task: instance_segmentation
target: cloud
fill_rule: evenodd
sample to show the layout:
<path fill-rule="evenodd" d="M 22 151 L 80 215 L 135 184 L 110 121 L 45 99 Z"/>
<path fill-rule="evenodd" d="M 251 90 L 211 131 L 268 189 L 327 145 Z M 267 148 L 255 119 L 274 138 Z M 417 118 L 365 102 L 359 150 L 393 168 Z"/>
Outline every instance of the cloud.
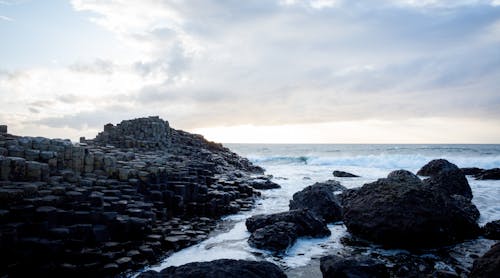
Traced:
<path fill-rule="evenodd" d="M 1 15 L 0 16 L 0 20 L 8 21 L 12 21 L 14 20 L 10 17 L 5 16 Z"/>
<path fill-rule="evenodd" d="M 68 61 L 68 66 L 59 68 L 36 68 L 0 74 L 0 95 L 4 97 L 14 93 L 17 97 L 9 111 L 34 103 L 48 102 L 44 105 L 30 106 L 39 111 L 35 123 L 55 128 L 60 127 L 99 128 L 104 120 L 113 121 L 137 115 L 158 114 L 171 122 L 175 127 L 191 129 L 222 125 L 272 125 L 322 123 L 336 121 L 411 119 L 427 117 L 456 118 L 465 116 L 478 120 L 500 117 L 498 90 L 500 71 L 499 10 L 497 1 L 475 0 L 438 1 L 386 0 L 364 1 L 322 0 L 252 1 L 219 0 L 166 1 L 146 0 L 137 2 L 72 0 L 72 6 L 96 24 L 119 38 L 122 45 L 137 54 L 123 60 L 97 59 L 89 61 Z"/>
<path fill-rule="evenodd" d="M 100 59 L 97 59 L 91 63 L 85 63 L 83 62 L 71 64 L 69 67 L 70 70 L 77 72 L 83 73 L 104 74 L 112 74 L 115 66 L 112 61 Z"/>

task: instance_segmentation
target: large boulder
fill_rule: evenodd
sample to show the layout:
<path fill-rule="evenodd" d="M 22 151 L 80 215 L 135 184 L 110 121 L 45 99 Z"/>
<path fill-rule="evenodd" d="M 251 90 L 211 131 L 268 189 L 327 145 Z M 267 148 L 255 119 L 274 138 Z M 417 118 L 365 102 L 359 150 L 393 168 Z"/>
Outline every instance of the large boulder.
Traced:
<path fill-rule="evenodd" d="M 174 266 L 164 269 L 160 272 L 150 271 L 144 273 L 139 276 L 144 278 L 149 277 L 192 278 L 223 278 L 227 277 L 256 278 L 286 278 L 285 274 L 279 267 L 272 263 L 263 261 L 249 261 L 241 260 L 221 259 L 208 262 L 194 262 L 179 266 Z"/>
<path fill-rule="evenodd" d="M 298 192 L 293 195 L 293 198 L 290 202 L 289 206 L 291 210 L 298 209 L 309 209 L 314 215 L 328 223 L 341 220 L 342 218 L 342 209 L 339 200 L 334 193 L 335 191 L 346 190 L 339 182 L 330 180 L 323 183 L 316 183 L 303 189 L 304 190 Z"/>
<path fill-rule="evenodd" d="M 246 221 L 247 230 L 252 233 L 248 241 L 250 245 L 258 248 L 276 251 L 283 251 L 294 243 L 297 238 L 301 236 L 322 237 L 330 235 L 330 231 L 322 220 L 318 219 L 309 210 L 290 210 L 292 211 L 267 215 L 258 215 L 250 217 Z"/>
<path fill-rule="evenodd" d="M 422 167 L 416 174 L 422 176 L 427 176 L 430 178 L 425 179 L 424 183 L 432 188 L 440 190 L 449 195 L 461 195 L 469 199 L 472 199 L 472 192 L 463 171 L 455 165 L 444 159 L 437 159 L 431 161 Z"/>
<path fill-rule="evenodd" d="M 266 215 L 256 215 L 251 217 L 247 219 L 245 223 L 247 228 L 249 232 L 253 232 L 260 228 L 279 222 L 287 222 L 291 223 L 295 225 L 297 229 L 296 231 L 298 236 L 308 236 L 319 237 L 326 236 L 330 235 L 330 231 L 324 223 L 313 215 L 310 211 L 306 210 L 289 210 L 291 211 Z"/>
<path fill-rule="evenodd" d="M 252 233 L 248 240 L 250 246 L 261 249 L 266 249 L 274 251 L 282 251 L 286 249 L 293 244 L 298 237 L 296 231 L 296 225 L 289 222 L 279 222 L 272 224 L 256 230 Z"/>
<path fill-rule="evenodd" d="M 391 247 L 414 248 L 437 247 L 460 241 L 467 238 L 471 238 L 479 234 L 479 230 L 471 203 L 465 198 L 453 198 L 439 190 L 425 184 L 416 176 L 410 172 L 403 170 L 391 172 L 388 177 L 365 185 L 359 189 L 351 191 L 343 197 L 344 211 L 344 222 L 350 232 L 363 238 Z"/>
<path fill-rule="evenodd" d="M 500 271 L 500 243 L 497 243 L 487 252 L 481 257 L 475 260 L 469 277 L 478 278 L 494 278 L 499 277 Z"/>
<path fill-rule="evenodd" d="M 344 277 L 355 278 L 362 278 L 389 277 L 389 274 L 385 265 L 381 262 L 368 258 L 343 258 L 333 255 L 328 256 L 320 258 L 320 268 L 324 278 Z"/>

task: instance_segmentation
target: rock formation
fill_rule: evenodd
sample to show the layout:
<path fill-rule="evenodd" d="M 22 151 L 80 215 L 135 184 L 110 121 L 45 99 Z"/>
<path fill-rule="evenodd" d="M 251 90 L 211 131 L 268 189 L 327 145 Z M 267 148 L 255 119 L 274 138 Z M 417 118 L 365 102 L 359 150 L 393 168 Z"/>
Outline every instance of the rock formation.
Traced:
<path fill-rule="evenodd" d="M 333 255 L 329 255 L 321 258 L 320 263 L 321 272 L 325 278 L 330 277 L 344 277 L 373 278 L 382 278 L 386 277 L 389 278 L 390 276 L 388 271 L 383 263 L 370 258 L 344 258 L 337 256 Z"/>
<path fill-rule="evenodd" d="M 294 194 L 289 206 L 290 210 L 297 209 L 309 209 L 313 214 L 327 223 L 342 220 L 342 209 L 339 201 L 334 193 L 336 191 L 342 191 L 346 189 L 339 182 L 330 180 L 326 182 L 313 184 Z"/>
<path fill-rule="evenodd" d="M 177 250 L 206 238 L 219 216 L 252 208 L 254 197 L 260 194 L 249 185 L 254 175 L 262 174 L 263 170 L 219 144 L 207 141 L 203 137 L 170 128 L 169 123 L 157 117 L 150 117 L 124 121 L 117 125 L 107 124 L 94 140 L 82 138 L 80 143 L 74 144 L 68 140 L 16 136 L 7 133 L 7 126 L 0 126 L 0 276 L 6 275 L 21 276 L 35 273 L 43 275 L 53 275 L 107 276 L 138 268 L 153 262 L 170 250 Z"/>
<path fill-rule="evenodd" d="M 470 274 L 470 277 L 477 278 L 491 278 L 498 277 L 500 272 L 500 243 L 495 244 L 488 252 L 481 257 L 475 260 L 473 267 Z"/>
<path fill-rule="evenodd" d="M 263 261 L 247 261 L 241 260 L 221 259 L 208 262 L 196 262 L 178 266 L 168 267 L 160 272 L 150 271 L 144 273 L 139 276 L 141 278 L 172 277 L 187 278 L 213 278 L 230 277 L 253 278 L 286 278 L 285 274 L 279 267 L 272 263 Z"/>
<path fill-rule="evenodd" d="M 405 248 L 420 248 L 441 246 L 477 236 L 480 232 L 476 221 L 479 215 L 474 205 L 466 198 L 460 195 L 449 196 L 447 191 L 438 190 L 436 187 L 438 183 L 425 184 L 418 177 L 407 171 L 399 170 L 389 174 L 387 178 L 363 185 L 360 189 L 351 191 L 343 197 L 344 211 L 344 222 L 350 232 L 356 235 L 390 247 Z M 452 184 L 444 180 L 438 179 L 446 185 Z M 455 181 L 457 177 L 453 176 L 451 180 Z M 445 188 L 452 191 L 451 187 Z"/>
<path fill-rule="evenodd" d="M 249 239 L 249 244 L 257 248 L 266 249 L 276 251 L 283 251 L 295 242 L 296 238 L 303 236 L 322 237 L 330 235 L 330 231 L 324 222 L 317 218 L 307 210 L 289 210 L 291 211 L 266 215 L 256 215 L 247 219 L 245 223 L 248 231 L 252 233 Z"/>
<path fill-rule="evenodd" d="M 347 177 L 345 178 L 359 177 L 359 176 L 348 172 L 336 170 L 334 171 L 333 172 L 333 176 L 336 177 Z"/>
<path fill-rule="evenodd" d="M 449 195 L 459 195 L 472 200 L 472 192 L 464 173 L 455 165 L 443 159 L 437 159 L 431 161 L 422 167 L 417 173 L 417 175 L 430 177 L 423 181 L 427 185 L 437 190 L 440 190 Z"/>

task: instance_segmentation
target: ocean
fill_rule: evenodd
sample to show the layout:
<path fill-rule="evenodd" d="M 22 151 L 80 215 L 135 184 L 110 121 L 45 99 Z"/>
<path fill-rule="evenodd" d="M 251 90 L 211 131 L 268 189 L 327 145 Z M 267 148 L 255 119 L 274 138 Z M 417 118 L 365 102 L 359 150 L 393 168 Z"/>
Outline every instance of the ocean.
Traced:
<path fill-rule="evenodd" d="M 289 276 L 303 276 L 293 274 L 294 270 L 308 265 L 322 256 L 334 253 L 342 253 L 347 247 L 342 244 L 340 239 L 348 233 L 342 223 L 329 224 L 332 236 L 318 239 L 304 238 L 300 239 L 283 254 L 275 255 L 269 252 L 250 247 L 247 242 L 249 235 L 244 224 L 246 218 L 256 214 L 281 212 L 288 210 L 289 201 L 294 193 L 313 183 L 333 179 L 340 181 L 346 188 L 354 188 L 387 176 L 393 170 L 404 169 L 415 172 L 432 159 L 444 158 L 460 167 L 500 168 L 500 145 L 431 145 L 355 144 L 227 144 L 226 146 L 238 154 L 248 158 L 254 163 L 266 169 L 266 175 L 273 175 L 273 181 L 281 185 L 280 189 L 262 191 L 262 196 L 253 210 L 225 217 L 220 229 L 215 235 L 200 243 L 175 253 L 160 264 L 150 268 L 156 270 L 196 261 L 207 261 L 224 258 L 272 261 L 287 270 Z M 481 214 L 479 221 L 481 225 L 500 218 L 500 181 L 480 181 L 467 177 L 474 196 L 472 201 L 478 208 Z M 456 252 L 457 260 L 463 259 L 466 266 L 472 262 L 465 246 L 458 246 Z M 337 178 L 332 175 L 333 170 L 340 170 L 359 175 L 359 178 Z M 489 248 L 489 242 L 478 240 L 468 244 L 485 251 Z M 401 250 L 378 250 L 382 252 L 398 252 Z"/>

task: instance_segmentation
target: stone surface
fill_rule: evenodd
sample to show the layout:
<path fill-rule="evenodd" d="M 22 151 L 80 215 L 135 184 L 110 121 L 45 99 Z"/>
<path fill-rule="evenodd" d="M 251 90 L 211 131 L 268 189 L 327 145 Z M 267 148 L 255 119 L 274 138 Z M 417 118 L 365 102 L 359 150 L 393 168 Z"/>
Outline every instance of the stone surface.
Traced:
<path fill-rule="evenodd" d="M 254 231 L 249 238 L 248 241 L 251 246 L 262 249 L 266 249 L 274 251 L 282 251 L 286 249 L 294 243 L 298 236 L 296 232 L 297 228 L 295 224 L 288 222 L 277 222 L 270 225 L 262 227 Z"/>
<path fill-rule="evenodd" d="M 479 174 L 483 171 L 485 170 L 480 168 L 475 167 L 471 167 L 469 168 L 460 168 L 462 172 L 466 175 L 474 175 L 472 176 Z"/>
<path fill-rule="evenodd" d="M 281 186 L 279 184 L 275 183 L 268 179 L 254 179 L 248 182 L 250 186 L 251 186 L 255 189 L 264 190 L 281 188 Z"/>
<path fill-rule="evenodd" d="M 464 173 L 455 165 L 444 159 L 437 159 L 431 161 L 422 167 L 417 173 L 417 175 L 424 176 L 429 176 L 429 178 L 424 180 L 424 183 L 435 189 L 441 190 L 449 195 L 461 195 L 469 199 L 472 199 L 472 192 Z"/>
<path fill-rule="evenodd" d="M 500 240 L 500 220 L 496 220 L 488 223 L 483 227 L 484 236 L 487 238 L 495 240 Z"/>
<path fill-rule="evenodd" d="M 312 213 L 307 210 L 292 210 L 285 212 L 280 213 L 265 215 L 256 215 L 251 217 L 247 219 L 245 223 L 248 231 L 253 232 L 258 229 L 279 222 L 288 222 L 293 224 L 297 227 L 296 232 L 298 236 L 312 236 L 319 237 L 326 236 L 330 235 L 330 231 L 322 221 L 315 217 Z"/>
<path fill-rule="evenodd" d="M 245 223 L 248 231 L 252 233 L 248 241 L 253 247 L 277 251 L 283 251 L 294 243 L 297 238 L 302 236 L 321 237 L 330 235 L 330 231 L 324 222 L 316 217 L 309 210 L 290 210 L 292 211 L 266 215 L 256 215 L 247 219 Z"/>
<path fill-rule="evenodd" d="M 348 178 L 359 177 L 359 176 L 348 172 L 336 170 L 334 171 L 333 172 L 333 176 L 336 177 L 343 177 Z"/>
<path fill-rule="evenodd" d="M 479 180 L 500 180 L 500 168 L 494 168 L 492 169 L 484 170 L 479 173 L 475 174 L 474 177 Z"/>
<path fill-rule="evenodd" d="M 469 204 L 468 198 L 457 199 L 453 198 L 432 186 L 426 186 L 418 177 L 407 171 L 401 170 L 392 172 L 387 178 L 363 185 L 359 190 L 355 190 L 343 197 L 344 211 L 344 222 L 351 233 L 361 237 L 390 247 L 415 248 L 437 247 L 461 241 L 468 238 L 473 238 L 479 234 L 479 228 L 476 222 L 476 215 L 471 214 L 473 204 Z M 464 209 L 464 202 L 467 202 L 468 208 Z"/>
<path fill-rule="evenodd" d="M 499 277 L 500 269 L 500 243 L 495 244 L 488 252 L 481 257 L 475 260 L 469 277 L 476 278 L 492 278 Z"/>
<path fill-rule="evenodd" d="M 316 216 L 328 223 L 329 222 L 340 221 L 342 218 L 342 209 L 339 201 L 333 192 L 346 189 L 339 182 L 333 181 L 328 181 L 323 183 L 315 183 L 294 194 L 292 199 L 289 204 L 290 210 L 299 209 L 307 209 Z"/>
<path fill-rule="evenodd" d="M 282 270 L 277 266 L 271 263 L 263 261 L 250 261 L 238 260 L 223 259 L 207 262 L 196 262 L 174 267 L 169 267 L 159 272 L 150 271 L 142 274 L 138 277 L 159 277 L 208 278 L 237 277 L 242 278 L 286 278 L 286 276 Z"/>
<path fill-rule="evenodd" d="M 381 262 L 368 258 L 342 258 L 331 254 L 330 256 L 322 257 L 320 261 L 320 268 L 324 278 L 330 278 L 339 277 L 362 278 L 375 278 L 390 277 L 389 273 L 385 265 Z"/>

